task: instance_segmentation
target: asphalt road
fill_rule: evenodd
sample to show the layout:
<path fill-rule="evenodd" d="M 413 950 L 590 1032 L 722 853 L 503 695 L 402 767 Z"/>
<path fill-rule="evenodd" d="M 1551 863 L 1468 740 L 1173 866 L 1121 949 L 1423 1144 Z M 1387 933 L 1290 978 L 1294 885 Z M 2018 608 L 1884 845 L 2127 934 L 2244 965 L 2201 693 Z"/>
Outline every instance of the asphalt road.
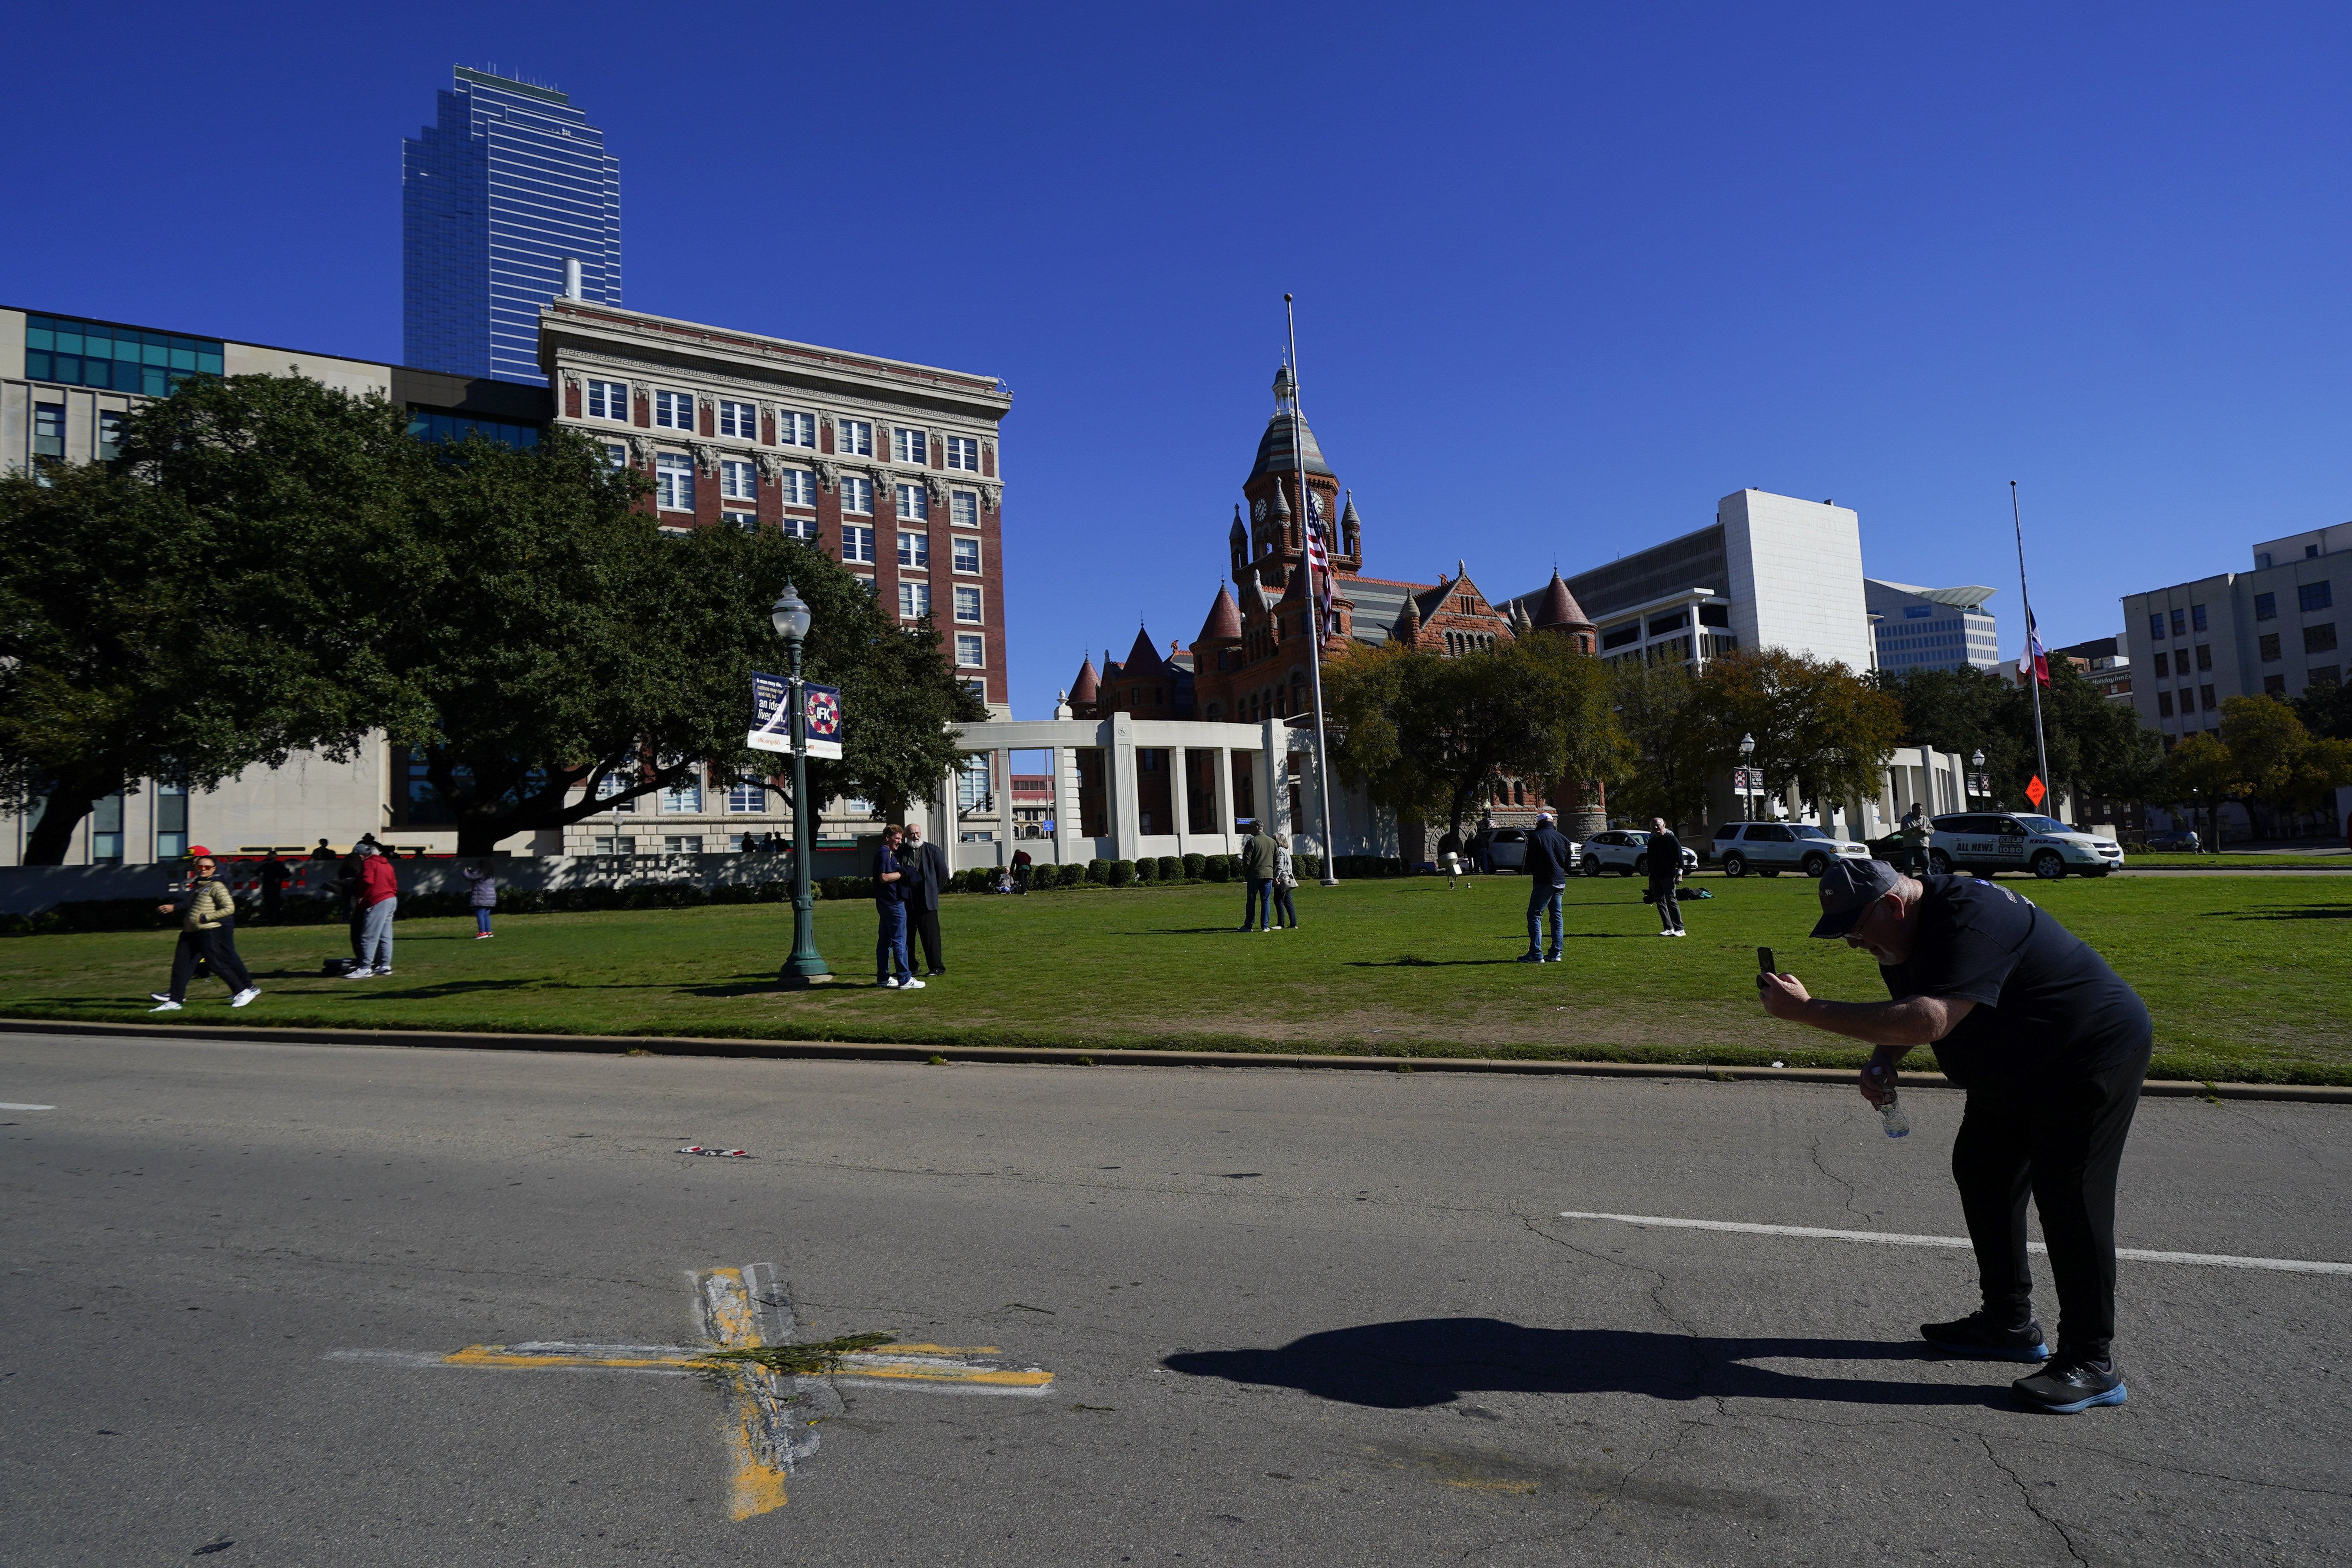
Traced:
<path fill-rule="evenodd" d="M 0 1147 L 7 1258 L 0 1277 L 0 1563 L 22 1564 L 513 1564 L 724 1561 L 804 1564 L 2322 1563 L 2351 1556 L 2352 1423 L 2346 1401 L 2352 1277 L 2126 1261 L 2119 1343 L 2131 1403 L 2068 1418 L 2015 1409 L 2005 1367 L 1925 1354 L 1914 1325 L 1974 1304 L 1965 1252 L 1559 1218 L 1566 1209 L 1950 1236 L 1962 1228 L 1944 1169 L 1958 1096 L 1907 1095 L 1917 1132 L 1894 1144 L 1850 1092 L 1801 1085 L 1312 1071 L 762 1062 L 0 1036 Z M 673 1373 L 445 1364 L 475 1343 L 696 1343 L 695 1271 L 772 1261 L 801 1339 L 885 1330 L 1008 1370 L 1010 1392 L 857 1376 L 801 1385 L 814 1439 L 767 1512 L 732 1519 L 730 1385 Z M 2164 1100 L 2143 1104 L 2126 1166 L 2122 1241 L 2137 1249 L 2352 1260 L 2352 1110 Z M 748 1147 L 751 1160 L 680 1155 L 686 1144 Z"/>

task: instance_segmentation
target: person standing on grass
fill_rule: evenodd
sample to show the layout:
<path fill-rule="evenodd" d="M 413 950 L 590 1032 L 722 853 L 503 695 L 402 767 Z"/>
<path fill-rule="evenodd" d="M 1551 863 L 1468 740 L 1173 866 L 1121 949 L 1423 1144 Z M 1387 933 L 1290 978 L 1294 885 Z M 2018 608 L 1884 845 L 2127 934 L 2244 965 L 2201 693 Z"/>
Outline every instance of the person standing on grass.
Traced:
<path fill-rule="evenodd" d="M 1270 929 L 1272 883 L 1277 865 L 1278 844 L 1259 827 L 1245 841 L 1240 854 L 1241 865 L 1246 884 L 1244 922 L 1239 929 L 1248 933 L 1255 924 L 1260 931 Z"/>
<path fill-rule="evenodd" d="M 1268 894 L 1274 904 L 1273 929 L 1283 929 L 1286 917 L 1288 928 L 1297 929 L 1298 922 L 1292 894 L 1297 884 L 1294 859 L 1286 835 L 1277 833 L 1275 837 L 1276 851 L 1276 869 Z"/>
<path fill-rule="evenodd" d="M 1483 875 L 1494 874 L 1493 848 L 1495 826 L 1490 813 L 1482 813 L 1479 823 L 1471 841 L 1471 860 L 1476 871 Z"/>
<path fill-rule="evenodd" d="M 393 975 L 394 922 L 396 914 L 398 888 L 396 873 L 390 862 L 372 840 L 363 840 L 355 852 L 359 862 L 359 892 L 357 900 L 362 925 L 359 963 L 343 977 L 348 979 L 387 977 Z"/>
<path fill-rule="evenodd" d="M 1532 883 L 1527 915 L 1528 949 L 1518 960 L 1525 963 L 1560 962 L 1562 956 L 1562 897 L 1573 859 L 1573 845 L 1558 830 L 1554 813 L 1547 810 L 1538 814 L 1536 829 L 1528 837 L 1524 866 Z M 1550 944 L 1548 956 L 1541 946 L 1541 925 L 1547 911 L 1550 921 Z"/>
<path fill-rule="evenodd" d="M 1682 844 L 1662 818 L 1654 818 L 1651 833 L 1645 848 L 1648 868 L 1648 889 L 1652 901 L 1656 904 L 1661 922 L 1661 936 L 1685 937 L 1676 890 L 1682 873 Z"/>
<path fill-rule="evenodd" d="M 944 852 L 939 845 L 924 841 L 919 823 L 908 823 L 901 860 L 906 878 L 906 904 L 914 939 L 919 939 L 929 976 L 935 977 L 944 976 L 939 914 L 939 898 L 950 875 Z"/>
<path fill-rule="evenodd" d="M 487 863 L 462 868 L 462 873 L 468 883 L 468 904 L 472 908 L 478 922 L 477 940 L 493 937 L 492 916 L 498 898 L 498 884 L 494 871 Z"/>
<path fill-rule="evenodd" d="M 904 837 L 900 826 L 886 826 L 872 863 L 877 919 L 877 988 L 887 989 L 923 988 L 925 982 L 914 976 L 908 948 L 905 875 L 899 853 Z"/>
<path fill-rule="evenodd" d="M 1911 1048 L 1930 1043 L 1945 1075 L 1968 1092 L 1951 1165 L 1979 1270 L 1982 1307 L 1958 1321 L 1920 1325 L 1922 1338 L 1954 1355 L 2047 1364 L 2012 1386 L 2029 1406 L 2061 1415 L 2126 1401 L 2126 1386 L 2112 1355 L 2116 1275 L 2114 1217 L 2120 1159 L 2152 1051 L 2152 1022 L 2144 1002 L 2092 948 L 2025 897 L 1976 878 L 1939 874 L 1915 880 L 1875 860 L 1835 862 L 1817 884 L 1822 914 L 1811 935 L 1846 942 L 1876 958 L 1892 1001 L 1843 1003 L 1813 998 L 1793 974 L 1759 975 L 1759 1000 L 1770 1015 L 1867 1042 L 1876 1048 L 1858 1083 L 1864 1098 L 1880 1107 L 1895 1093 L 1895 1069 Z M 2037 1212 L 2061 1310 L 2054 1357 L 2031 1309 L 2028 1197 Z"/>
<path fill-rule="evenodd" d="M 196 847 L 191 873 L 180 901 L 159 905 L 158 913 L 179 915 L 181 923 L 168 992 L 150 993 L 156 1012 L 181 1009 L 197 963 L 202 959 L 213 976 L 221 978 L 231 989 L 230 1006 L 242 1009 L 260 995 L 236 949 L 234 938 L 235 902 L 225 884 L 216 879 L 216 862 L 207 850 Z"/>
<path fill-rule="evenodd" d="M 292 870 L 273 848 L 256 870 L 262 894 L 262 915 L 265 919 L 277 920 L 282 913 L 282 890 Z"/>

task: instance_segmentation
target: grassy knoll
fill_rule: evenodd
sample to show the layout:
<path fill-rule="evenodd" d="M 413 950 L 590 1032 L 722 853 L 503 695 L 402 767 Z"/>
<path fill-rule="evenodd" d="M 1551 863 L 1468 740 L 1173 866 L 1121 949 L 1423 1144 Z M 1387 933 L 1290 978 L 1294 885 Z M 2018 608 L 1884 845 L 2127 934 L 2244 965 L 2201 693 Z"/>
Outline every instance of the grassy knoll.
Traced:
<path fill-rule="evenodd" d="M 247 1010 L 230 1011 L 218 982 L 205 982 L 184 1011 L 148 1019 L 144 993 L 164 980 L 170 934 L 85 934 L 0 942 L 0 1014 L 25 1018 L 993 1044 L 1841 1065 L 1861 1059 L 1830 1037 L 1767 1019 L 1751 999 L 1755 946 L 1768 945 L 1819 994 L 1854 999 L 1880 995 L 1874 967 L 1840 944 L 1808 942 L 1814 885 L 1801 877 L 1700 880 L 1715 897 L 1687 904 L 1691 938 L 1664 941 L 1631 879 L 1573 880 L 1567 893 L 1568 962 L 1519 966 L 1527 882 L 1514 875 L 1453 890 L 1430 878 L 1300 888 L 1302 932 L 1240 935 L 1240 891 L 1228 885 L 1055 891 L 1024 898 L 953 896 L 943 909 L 950 975 L 917 994 L 871 988 L 872 914 L 863 904 L 820 904 L 819 943 L 845 983 L 803 993 L 779 991 L 772 977 L 790 941 L 787 905 L 507 917 L 495 941 L 474 942 L 468 920 L 402 922 L 394 977 L 348 983 L 316 972 L 339 944 L 338 927 L 248 928 L 239 943 L 267 995 Z M 2090 939 L 2146 997 L 2158 1023 L 2158 1076 L 2352 1083 L 2352 891 L 2330 879 L 2249 876 L 2012 884 Z"/>

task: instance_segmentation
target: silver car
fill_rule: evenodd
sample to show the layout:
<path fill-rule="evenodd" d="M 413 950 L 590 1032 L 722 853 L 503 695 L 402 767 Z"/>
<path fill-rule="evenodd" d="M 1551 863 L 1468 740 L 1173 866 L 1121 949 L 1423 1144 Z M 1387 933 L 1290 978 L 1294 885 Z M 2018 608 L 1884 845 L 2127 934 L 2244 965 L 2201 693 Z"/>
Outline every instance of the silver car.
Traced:
<path fill-rule="evenodd" d="M 1785 822 L 1736 822 L 1720 825 L 1716 835 L 1714 850 L 1726 876 L 1741 877 L 1752 869 L 1768 877 L 1787 870 L 1799 871 L 1809 877 L 1820 877 L 1839 856 L 1867 860 L 1870 854 L 1867 845 L 1832 838 L 1822 830 L 1808 824 Z"/>
<path fill-rule="evenodd" d="M 1579 865 L 1586 877 L 1598 877 L 1605 870 L 1612 870 L 1622 876 L 1648 875 L 1649 868 L 1648 843 L 1653 835 L 1647 831 L 1612 830 L 1591 836 L 1582 846 Z M 1699 862 L 1696 852 L 1685 846 L 1680 854 L 1683 874 L 1687 875 L 1696 871 Z"/>

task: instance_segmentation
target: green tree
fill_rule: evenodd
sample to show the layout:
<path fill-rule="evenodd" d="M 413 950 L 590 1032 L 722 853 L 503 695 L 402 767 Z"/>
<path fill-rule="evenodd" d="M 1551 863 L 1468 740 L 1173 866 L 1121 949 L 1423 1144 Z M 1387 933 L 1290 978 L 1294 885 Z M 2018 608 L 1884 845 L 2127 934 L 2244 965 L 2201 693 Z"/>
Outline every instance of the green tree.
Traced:
<path fill-rule="evenodd" d="M 1793 788 L 1801 804 L 1810 810 L 1877 799 L 1887 759 L 1903 737 L 1904 708 L 1895 697 L 1838 664 L 1774 648 L 1718 656 L 1695 682 L 1705 741 L 1701 755 L 1711 776 L 1738 766 L 1740 740 L 1752 735 L 1755 747 L 1748 765 L 1762 769 L 1770 789 Z"/>
<path fill-rule="evenodd" d="M 2294 699 L 2294 709 L 2308 731 L 2315 736 L 2352 741 L 2352 684 L 2341 682 L 2323 683 L 2308 686 L 2303 695 Z"/>
<path fill-rule="evenodd" d="M 1627 768 L 1630 749 L 1610 707 L 1608 674 L 1599 662 L 1557 636 L 1537 635 L 1450 658 L 1399 643 L 1352 651 L 1325 666 L 1325 705 L 1335 734 L 1332 762 L 1339 775 L 1403 821 L 1445 821 L 1456 836 L 1475 806 L 1501 778 L 1613 781 Z"/>
<path fill-rule="evenodd" d="M 1703 819 L 1708 808 L 1712 722 L 1698 699 L 1698 688 L 1682 664 L 1650 665 L 1635 659 L 1612 665 L 1611 701 L 1633 758 L 1629 773 L 1613 793 L 1621 811 L 1640 822 L 1657 816 L 1675 825 Z"/>
<path fill-rule="evenodd" d="M 319 608 L 302 572 L 335 560 L 397 510 L 402 465 L 415 457 L 403 416 L 380 399 L 355 399 L 303 380 L 253 377 L 201 380 L 128 417 L 120 459 L 104 465 L 43 464 L 41 473 L 0 478 L 0 803 L 20 810 L 42 801 L 26 845 L 27 863 L 59 863 L 93 800 L 151 777 L 206 789 L 252 765 L 278 765 L 299 747 L 345 758 L 396 695 L 357 636 L 284 633 Z"/>
<path fill-rule="evenodd" d="M 2200 732 L 2187 737 L 2168 755 L 2158 786 L 2160 798 L 2203 810 L 2207 814 L 2209 845 L 2218 853 L 2221 844 L 2218 812 L 2224 802 L 2243 798 L 2248 791 L 2237 759 L 2224 742 L 2207 733 Z"/>
<path fill-rule="evenodd" d="M 1906 742 L 1966 757 L 1983 751 L 1995 800 L 2022 804 L 2028 782 L 2040 767 L 2034 741 L 2032 697 L 2004 668 L 1994 672 L 1970 668 L 1874 673 L 1872 682 L 1901 703 Z M 2090 794 L 2127 800 L 2145 800 L 2160 774 L 2163 758 L 2158 737 L 2142 727 L 2131 705 L 2108 698 L 2066 659 L 2052 661 L 2052 685 L 2042 692 L 2043 730 L 2053 776 L 2044 785 L 2071 780 Z"/>
<path fill-rule="evenodd" d="M 2352 740 L 2311 735 L 2294 706 L 2273 696 L 2227 698 L 2222 704 L 2221 743 L 2229 750 L 2236 780 L 2245 798 L 2262 802 L 2283 815 L 2318 810 L 2331 812 L 2336 789 L 2352 782 Z"/>

